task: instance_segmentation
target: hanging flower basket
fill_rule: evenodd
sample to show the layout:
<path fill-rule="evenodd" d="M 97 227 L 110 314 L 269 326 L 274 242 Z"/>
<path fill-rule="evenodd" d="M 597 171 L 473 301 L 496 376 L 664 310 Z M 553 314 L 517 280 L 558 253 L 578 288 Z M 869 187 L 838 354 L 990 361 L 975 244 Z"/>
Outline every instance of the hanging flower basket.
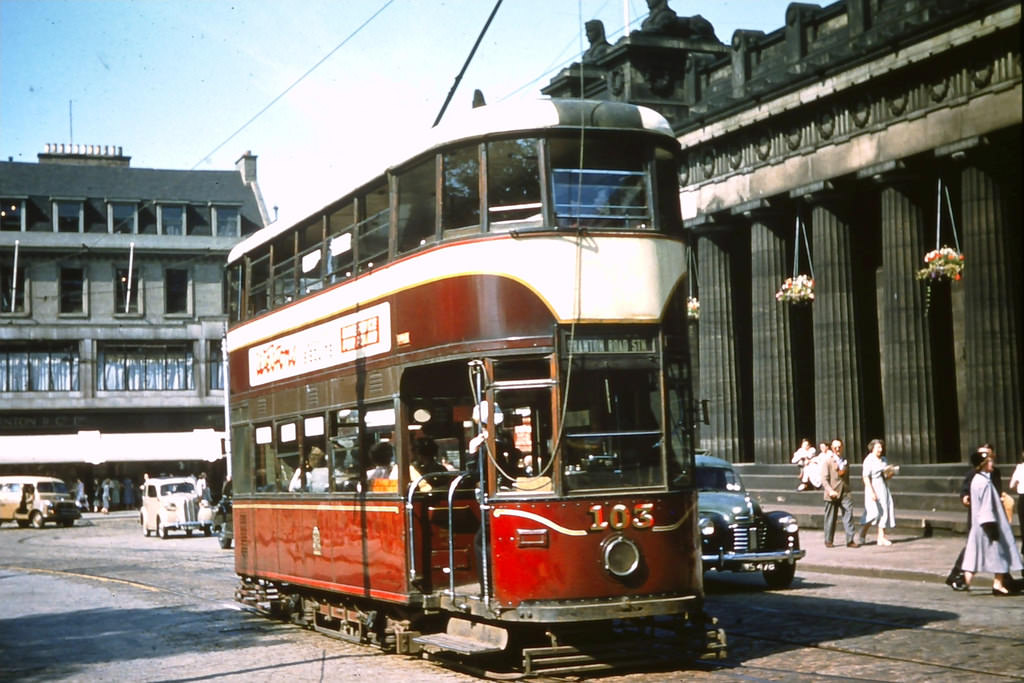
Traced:
<path fill-rule="evenodd" d="M 782 303 L 797 304 L 808 304 L 814 301 L 814 282 L 813 278 L 807 275 L 802 274 L 794 277 L 788 278 L 783 282 L 781 287 L 775 295 L 776 300 Z"/>
<path fill-rule="evenodd" d="M 917 271 L 917 279 L 931 282 L 940 281 L 960 281 L 965 257 L 959 250 L 944 246 L 927 253 L 924 257 L 925 267 Z"/>
<path fill-rule="evenodd" d="M 698 320 L 700 316 L 700 304 L 698 299 L 694 297 L 688 297 L 687 302 L 687 317 L 691 320 Z"/>

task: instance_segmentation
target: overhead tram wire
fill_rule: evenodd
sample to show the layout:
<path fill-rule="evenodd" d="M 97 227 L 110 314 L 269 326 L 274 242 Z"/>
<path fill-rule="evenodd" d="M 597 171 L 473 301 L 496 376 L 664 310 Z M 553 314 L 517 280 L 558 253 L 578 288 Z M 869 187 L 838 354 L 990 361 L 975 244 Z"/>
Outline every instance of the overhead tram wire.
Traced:
<path fill-rule="evenodd" d="M 359 33 L 389 6 L 395 1 L 393 0 L 386 0 L 386 2 L 336 46 L 254 115 L 213 149 L 192 166 L 189 170 L 194 170 L 202 163 L 207 160 L 268 110 L 315 70 Z"/>
<path fill-rule="evenodd" d="M 451 88 L 445 100 L 431 127 L 436 127 L 440 122 L 472 59 L 492 21 L 501 5 L 503 0 L 497 0 L 496 3 L 475 42 L 465 62 L 457 75 Z"/>

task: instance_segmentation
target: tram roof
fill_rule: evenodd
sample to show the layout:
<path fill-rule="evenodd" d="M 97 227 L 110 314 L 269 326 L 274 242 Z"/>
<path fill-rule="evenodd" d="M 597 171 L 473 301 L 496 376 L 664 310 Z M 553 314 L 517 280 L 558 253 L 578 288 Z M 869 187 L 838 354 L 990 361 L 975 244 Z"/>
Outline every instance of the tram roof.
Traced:
<path fill-rule="evenodd" d="M 357 190 L 374 179 L 403 166 L 411 160 L 438 148 L 465 140 L 530 131 L 557 129 L 645 130 L 675 140 L 675 136 L 669 123 L 661 114 L 650 108 L 621 102 L 591 100 L 547 98 L 484 106 L 461 111 L 439 125 L 426 131 L 406 153 L 380 171 L 368 175 L 363 184 L 355 185 L 348 192 Z M 229 253 L 228 261 L 232 262 L 251 249 L 269 241 L 324 209 L 328 205 L 296 221 L 275 223 L 254 233 L 237 244 Z"/>

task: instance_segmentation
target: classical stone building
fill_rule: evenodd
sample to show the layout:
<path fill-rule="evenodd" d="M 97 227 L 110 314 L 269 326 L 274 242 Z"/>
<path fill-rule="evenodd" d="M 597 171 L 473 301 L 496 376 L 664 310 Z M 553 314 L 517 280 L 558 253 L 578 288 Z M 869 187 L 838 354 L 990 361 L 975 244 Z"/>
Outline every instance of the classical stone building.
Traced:
<path fill-rule="evenodd" d="M 42 472 L 81 477 L 130 475 L 137 481 L 149 463 L 175 461 L 221 459 L 224 433 L 223 337 L 227 319 L 224 265 L 230 247 L 268 222 L 256 178 L 256 157 L 246 152 L 231 171 L 191 171 L 133 168 L 120 148 L 52 144 L 38 158 L 38 163 L 0 162 L 0 472 L 24 471 L 34 465 Z"/>
<path fill-rule="evenodd" d="M 970 446 L 988 440 L 1008 463 L 1024 449 L 1024 333 L 1021 306 L 1021 3 L 999 0 L 844 0 L 825 6 L 792 2 L 774 32 L 737 31 L 725 46 L 700 17 L 678 18 L 635 32 L 563 71 L 544 89 L 545 94 L 631 101 L 658 109 L 670 119 L 688 158 L 680 173 L 683 212 L 695 257 L 692 290 L 701 307 L 695 330 L 699 398 L 708 401 L 710 424 L 701 425 L 700 445 L 736 462 L 785 463 L 802 437 L 846 439 L 850 453 L 862 453 L 869 438 L 883 437 L 899 462 L 925 464 L 960 461 Z M 940 245 L 958 249 L 966 258 L 960 281 L 918 281 L 925 254 Z M 782 281 L 798 273 L 814 276 L 814 303 L 794 305 L 775 300 Z"/>

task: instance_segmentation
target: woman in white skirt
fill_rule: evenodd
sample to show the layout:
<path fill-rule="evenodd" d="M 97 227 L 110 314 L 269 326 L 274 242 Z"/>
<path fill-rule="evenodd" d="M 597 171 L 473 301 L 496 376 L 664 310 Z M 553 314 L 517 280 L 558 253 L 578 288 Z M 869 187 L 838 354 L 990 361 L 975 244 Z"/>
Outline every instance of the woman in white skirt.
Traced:
<path fill-rule="evenodd" d="M 891 541 L 885 536 L 885 529 L 895 527 L 895 518 L 893 502 L 887 481 L 895 472 L 895 468 L 888 465 L 884 455 L 884 443 L 879 439 L 874 439 L 868 443 L 868 453 L 864 459 L 862 477 L 865 489 L 864 513 L 861 520 L 862 526 L 859 535 L 859 543 L 864 544 L 868 530 L 872 525 L 877 524 L 877 546 L 891 546 Z"/>

